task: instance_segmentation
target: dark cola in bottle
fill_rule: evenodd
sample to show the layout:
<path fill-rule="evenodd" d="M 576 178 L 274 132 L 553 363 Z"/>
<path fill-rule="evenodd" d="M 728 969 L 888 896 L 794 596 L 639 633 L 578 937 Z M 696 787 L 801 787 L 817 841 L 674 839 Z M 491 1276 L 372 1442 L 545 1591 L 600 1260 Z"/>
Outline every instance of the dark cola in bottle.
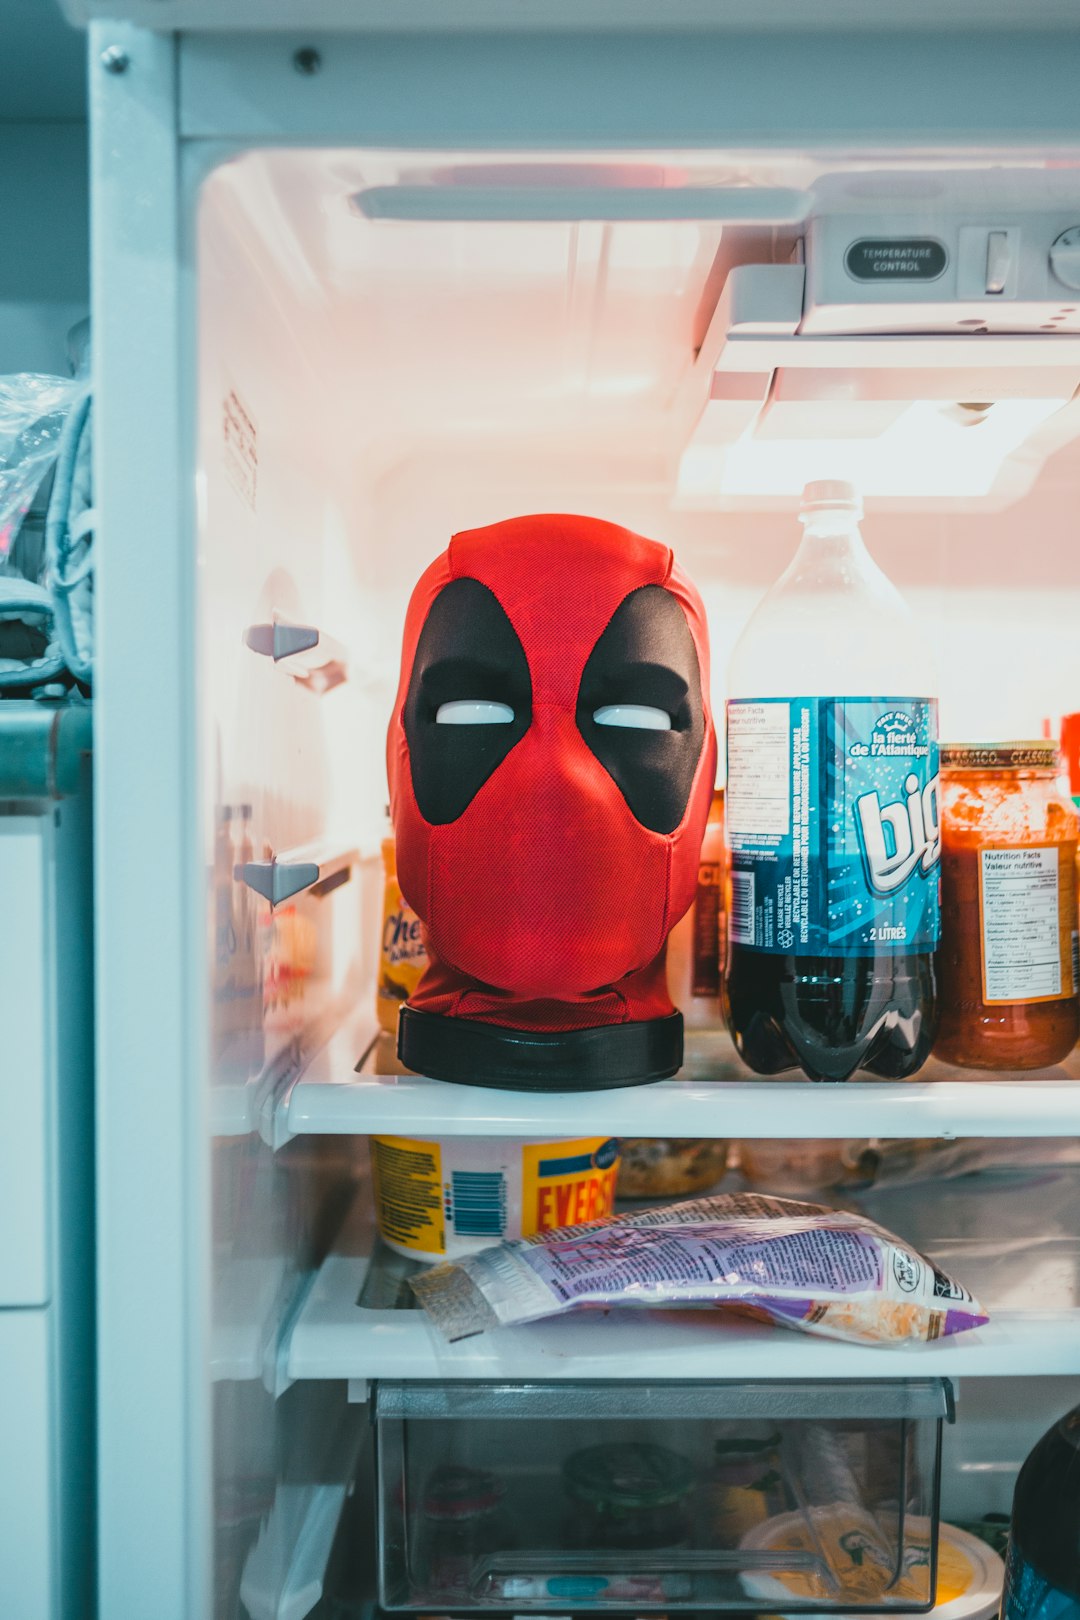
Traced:
<path fill-rule="evenodd" d="M 813 1080 L 846 1080 L 858 1069 L 897 1079 L 914 1074 L 929 1055 L 937 1022 L 934 953 L 939 937 L 940 822 L 938 809 L 937 708 L 932 660 L 904 601 L 870 557 L 859 531 L 861 504 L 851 484 L 829 481 L 807 485 L 802 506 L 803 539 L 791 564 L 756 610 L 735 648 L 728 682 L 726 827 L 729 853 L 728 969 L 724 1005 L 737 1049 L 752 1070 L 769 1075 L 800 1067 Z"/>
<path fill-rule="evenodd" d="M 1001 1615 L 1003 1620 L 1077 1620 L 1080 1615 L 1080 1407 L 1075 1408 L 1057 1423 L 1039 1441 L 1021 1468 L 1015 1491 Z"/>

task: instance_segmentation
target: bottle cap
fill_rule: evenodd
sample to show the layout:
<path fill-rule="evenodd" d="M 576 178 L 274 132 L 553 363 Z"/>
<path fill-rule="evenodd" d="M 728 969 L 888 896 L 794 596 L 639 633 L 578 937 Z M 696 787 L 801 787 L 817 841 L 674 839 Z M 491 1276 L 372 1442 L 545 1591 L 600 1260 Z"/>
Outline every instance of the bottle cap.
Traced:
<path fill-rule="evenodd" d="M 802 514 L 824 510 L 839 510 L 850 511 L 861 517 L 863 509 L 861 497 L 853 484 L 843 480 L 814 480 L 804 487 L 800 510 Z"/>

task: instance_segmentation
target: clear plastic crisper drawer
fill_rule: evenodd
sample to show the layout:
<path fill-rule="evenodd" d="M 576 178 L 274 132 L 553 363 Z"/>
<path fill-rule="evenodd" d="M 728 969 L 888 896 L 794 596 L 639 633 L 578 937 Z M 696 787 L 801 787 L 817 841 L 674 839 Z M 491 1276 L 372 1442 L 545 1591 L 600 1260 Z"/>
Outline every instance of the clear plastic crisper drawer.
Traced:
<path fill-rule="evenodd" d="M 647 1611 L 781 1609 L 785 1612 L 923 1611 L 935 1595 L 941 1425 L 952 1416 L 952 1387 L 943 1379 L 846 1382 L 692 1383 L 386 1383 L 375 1386 L 380 1601 L 398 1610 Z"/>

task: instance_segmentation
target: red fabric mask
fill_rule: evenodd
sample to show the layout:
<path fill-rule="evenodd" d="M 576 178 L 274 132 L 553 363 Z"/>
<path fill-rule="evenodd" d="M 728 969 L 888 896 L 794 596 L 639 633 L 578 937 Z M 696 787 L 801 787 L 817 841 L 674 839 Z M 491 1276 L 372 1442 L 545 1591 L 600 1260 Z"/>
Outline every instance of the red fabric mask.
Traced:
<path fill-rule="evenodd" d="M 667 934 L 694 899 L 700 850 L 715 780 L 716 740 L 710 711 L 707 627 L 702 602 L 667 548 L 607 522 L 575 516 L 529 516 L 458 534 L 417 583 L 406 618 L 399 692 L 388 735 L 388 764 L 400 886 L 425 927 L 431 965 L 408 1005 L 418 1011 L 537 1031 L 573 1030 L 671 1015 L 663 962 Z M 469 701 L 502 705 L 503 724 L 447 724 L 444 705 Z M 596 714 L 628 704 L 671 723 L 666 730 L 598 723 Z"/>

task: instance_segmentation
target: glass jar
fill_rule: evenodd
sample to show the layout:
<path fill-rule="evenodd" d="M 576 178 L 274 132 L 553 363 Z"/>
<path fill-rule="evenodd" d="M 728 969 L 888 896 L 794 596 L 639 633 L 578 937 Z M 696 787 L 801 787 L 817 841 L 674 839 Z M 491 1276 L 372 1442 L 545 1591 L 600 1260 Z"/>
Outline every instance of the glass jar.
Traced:
<path fill-rule="evenodd" d="M 509 1516 L 504 1506 L 505 1485 L 497 1475 L 489 1471 L 448 1464 L 440 1466 L 429 1476 L 423 1498 L 419 1561 L 426 1598 L 458 1597 L 472 1590 L 481 1575 L 484 1559 L 513 1547 L 515 1541 Z"/>
<path fill-rule="evenodd" d="M 616 1191 L 616 1197 L 632 1199 L 687 1195 L 711 1189 L 725 1174 L 728 1161 L 729 1143 L 721 1139 L 647 1139 L 621 1138 L 620 1143 L 621 1158 Z"/>
<path fill-rule="evenodd" d="M 857 1166 L 865 1144 L 832 1139 L 775 1139 L 745 1139 L 738 1144 L 739 1167 L 745 1181 L 753 1188 L 779 1194 L 801 1194 L 841 1186 L 854 1179 L 851 1173 Z"/>
<path fill-rule="evenodd" d="M 571 1548 L 638 1551 L 686 1546 L 692 1535 L 688 1499 L 697 1481 L 694 1467 L 685 1457 L 665 1447 L 646 1442 L 625 1442 L 594 1446 L 570 1455 L 563 1468 L 564 1485 L 574 1507 L 567 1526 L 567 1543 Z"/>
<path fill-rule="evenodd" d="M 783 1513 L 787 1507 L 781 1464 L 781 1432 L 774 1430 L 763 1434 L 749 1432 L 715 1441 L 714 1464 L 708 1484 L 709 1518 L 714 1544 L 722 1548 L 739 1547 L 745 1535 L 767 1520 Z"/>
<path fill-rule="evenodd" d="M 1020 742 L 987 746 L 953 745 L 941 747 L 942 937 L 938 960 L 941 1015 L 935 1055 L 961 1066 L 995 1070 L 1028 1070 L 1057 1064 L 1070 1053 L 1080 1032 L 1077 974 L 1076 864 L 1080 817 L 1058 785 L 1058 749 L 1046 742 Z"/>

